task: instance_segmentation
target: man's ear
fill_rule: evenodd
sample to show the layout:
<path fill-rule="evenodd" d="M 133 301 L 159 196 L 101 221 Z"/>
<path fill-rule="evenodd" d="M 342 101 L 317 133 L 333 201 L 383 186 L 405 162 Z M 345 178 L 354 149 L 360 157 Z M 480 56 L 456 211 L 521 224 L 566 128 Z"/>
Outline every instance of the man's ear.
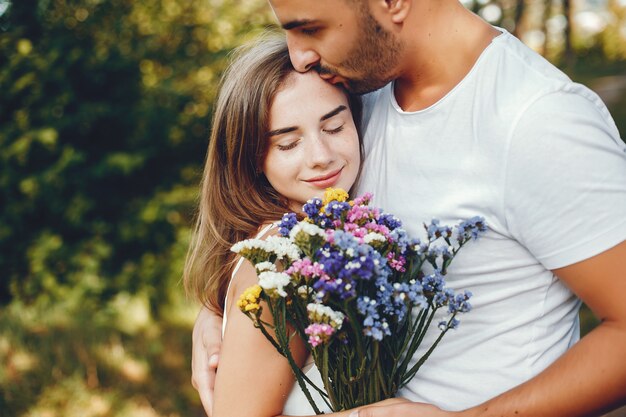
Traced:
<path fill-rule="evenodd" d="M 412 2 L 412 0 L 374 0 L 371 4 L 375 7 L 379 9 L 377 12 L 382 12 L 386 14 L 391 20 L 395 24 L 403 24 L 407 17 L 408 17 Z"/>

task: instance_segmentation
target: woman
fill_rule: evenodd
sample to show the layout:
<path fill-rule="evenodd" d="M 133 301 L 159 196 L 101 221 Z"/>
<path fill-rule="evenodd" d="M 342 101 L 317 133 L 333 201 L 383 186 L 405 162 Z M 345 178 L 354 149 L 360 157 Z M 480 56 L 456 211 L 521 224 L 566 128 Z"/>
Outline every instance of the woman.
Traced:
<path fill-rule="evenodd" d="M 326 187 L 351 188 L 357 179 L 361 160 L 361 146 L 357 129 L 361 108 L 359 99 L 322 80 L 315 72 L 300 74 L 292 68 L 284 38 L 264 38 L 252 47 L 239 52 L 225 72 L 216 105 L 207 158 L 203 176 L 198 220 L 185 269 L 185 287 L 204 304 L 224 317 L 223 342 L 215 388 L 214 417 L 241 416 L 311 415 L 312 409 L 296 385 L 288 363 L 238 309 L 233 301 L 248 287 L 258 282 L 252 264 L 238 260 L 229 248 L 240 240 L 274 233 L 272 225 L 287 211 L 300 212 L 303 204 L 312 197 L 321 196 Z M 296 360 L 313 378 L 316 370 L 310 362 L 304 341 L 295 337 L 292 348 Z"/>

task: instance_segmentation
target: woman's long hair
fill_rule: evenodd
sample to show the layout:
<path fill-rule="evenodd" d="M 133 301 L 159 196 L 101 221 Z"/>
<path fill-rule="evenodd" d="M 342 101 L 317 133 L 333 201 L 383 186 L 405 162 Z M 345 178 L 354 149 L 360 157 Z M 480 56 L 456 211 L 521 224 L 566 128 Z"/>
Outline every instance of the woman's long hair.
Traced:
<path fill-rule="evenodd" d="M 239 48 L 223 76 L 215 107 L 201 187 L 199 206 L 195 228 L 185 264 L 183 277 L 186 291 L 204 305 L 219 314 L 223 313 L 225 296 L 236 258 L 229 248 L 235 243 L 255 235 L 260 225 L 280 219 L 283 213 L 290 211 L 288 201 L 274 190 L 261 171 L 268 148 L 269 113 L 273 99 L 289 74 L 294 71 L 290 61 L 286 42 L 283 36 L 267 35 L 251 46 Z M 361 103 L 359 97 L 349 97 L 350 107 L 358 127 L 361 114 Z"/>

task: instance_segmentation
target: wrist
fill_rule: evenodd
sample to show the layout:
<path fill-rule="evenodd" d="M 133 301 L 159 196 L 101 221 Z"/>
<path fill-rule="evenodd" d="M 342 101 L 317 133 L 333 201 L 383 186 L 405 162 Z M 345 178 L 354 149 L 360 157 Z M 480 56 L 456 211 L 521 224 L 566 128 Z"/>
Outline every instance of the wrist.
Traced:
<path fill-rule="evenodd" d="M 453 417 L 486 417 L 489 415 L 487 414 L 488 408 L 483 404 L 464 410 L 458 411 L 453 413 Z"/>

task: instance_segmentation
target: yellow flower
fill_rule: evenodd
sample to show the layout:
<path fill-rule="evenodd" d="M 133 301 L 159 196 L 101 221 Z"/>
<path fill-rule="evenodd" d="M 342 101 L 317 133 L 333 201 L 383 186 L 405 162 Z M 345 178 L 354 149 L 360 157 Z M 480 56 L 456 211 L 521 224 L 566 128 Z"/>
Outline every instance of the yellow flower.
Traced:
<path fill-rule="evenodd" d="M 340 188 L 327 188 L 325 191 L 323 200 L 322 205 L 326 205 L 331 201 L 335 200 L 339 202 L 343 202 L 347 201 L 349 197 L 348 193 L 344 190 Z"/>
<path fill-rule="evenodd" d="M 249 312 L 255 314 L 260 310 L 259 299 L 262 289 L 259 285 L 255 285 L 246 289 L 240 297 L 237 303 L 237 305 L 241 311 L 245 312 Z"/>

